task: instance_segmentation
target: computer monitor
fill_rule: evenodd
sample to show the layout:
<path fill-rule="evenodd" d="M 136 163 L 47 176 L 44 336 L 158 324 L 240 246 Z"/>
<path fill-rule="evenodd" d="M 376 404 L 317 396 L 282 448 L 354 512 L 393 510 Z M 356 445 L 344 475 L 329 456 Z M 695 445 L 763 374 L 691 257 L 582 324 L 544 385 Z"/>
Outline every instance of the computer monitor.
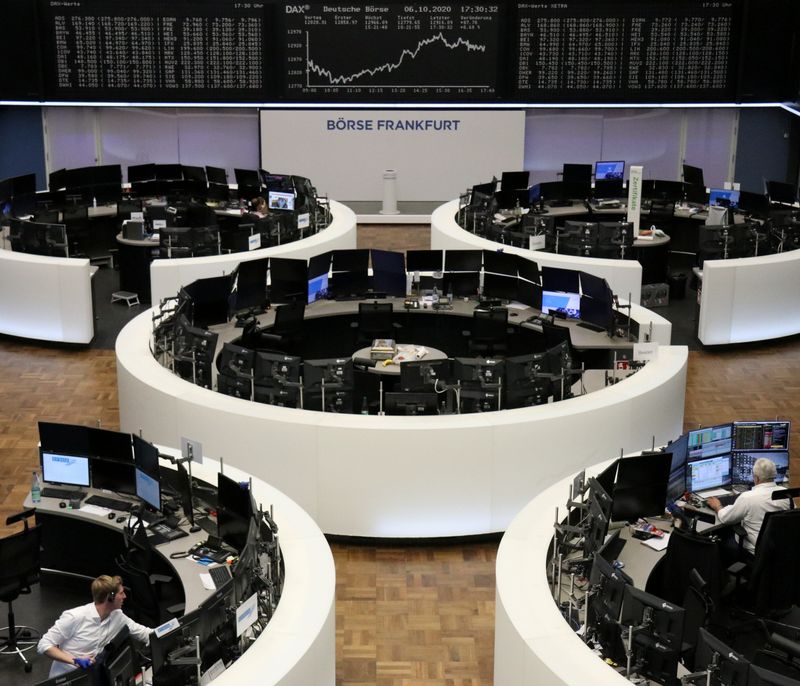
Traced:
<path fill-rule="evenodd" d="M 153 445 L 134 435 L 135 493 L 140 500 L 154 510 L 158 511 L 162 510 L 159 462 L 158 461 L 158 449 Z"/>
<path fill-rule="evenodd" d="M 404 415 L 408 416 L 419 415 L 433 415 L 438 414 L 438 395 L 434 392 L 411 392 L 401 391 L 399 392 L 388 392 L 384 394 L 384 410 L 387 415 Z"/>
<path fill-rule="evenodd" d="M 597 199 L 615 199 L 624 197 L 624 184 L 622 178 L 616 179 L 600 179 L 595 181 L 593 197 Z"/>
<path fill-rule="evenodd" d="M 596 181 L 615 180 L 624 180 L 625 162 L 623 161 L 597 161 L 595 164 L 594 176 Z"/>
<path fill-rule="evenodd" d="M 614 326 L 614 314 L 611 300 L 602 300 L 581 295 L 579 305 L 579 316 L 582 322 L 602 331 L 611 332 Z"/>
<path fill-rule="evenodd" d="M 400 366 L 400 389 L 404 391 L 415 391 L 432 390 L 443 391 L 445 386 L 452 378 L 452 363 L 451 359 L 431 360 L 422 359 L 403 362 Z"/>
<path fill-rule="evenodd" d="M 746 484 L 752 486 L 754 483 L 752 469 L 757 459 L 764 458 L 771 460 L 776 466 L 775 484 L 788 484 L 790 479 L 789 470 L 789 452 L 781 450 L 751 452 L 747 451 L 735 451 L 731 457 L 731 479 L 733 484 Z"/>
<path fill-rule="evenodd" d="M 284 303 L 297 300 L 307 303 L 308 271 L 306 260 L 302 259 L 283 258 L 271 257 L 270 262 L 270 298 L 273 303 Z"/>
<path fill-rule="evenodd" d="M 537 283 L 533 283 L 519 277 L 517 284 L 517 300 L 521 303 L 535 309 L 542 310 L 542 305 L 543 293 L 541 285 Z"/>
<path fill-rule="evenodd" d="M 336 250 L 332 251 L 332 272 L 349 271 L 368 272 L 370 251 L 366 249 L 347 249 L 345 250 Z"/>
<path fill-rule="evenodd" d="M 517 276 L 518 272 L 518 265 L 521 260 L 517 255 L 504 252 L 501 250 L 484 250 L 482 258 L 483 260 L 483 268 L 484 272 L 504 275 L 509 276 Z"/>
<path fill-rule="evenodd" d="M 625 626 L 634 627 L 639 627 L 646 623 L 649 627 L 647 631 L 652 633 L 652 636 L 673 650 L 680 651 L 683 632 L 684 609 L 667 602 L 661 598 L 641 590 L 632 585 L 626 585 L 624 593 L 623 605 L 620 622 Z"/>
<path fill-rule="evenodd" d="M 484 272 L 482 294 L 484 298 L 495 298 L 510 302 L 519 300 L 519 295 L 518 280 L 516 276 L 509 276 L 487 272 Z"/>
<path fill-rule="evenodd" d="M 739 191 L 726 189 L 710 189 L 708 205 L 712 206 L 723 207 L 735 210 L 739 208 Z"/>
<path fill-rule="evenodd" d="M 277 191 L 268 191 L 268 206 L 270 210 L 283 211 L 294 211 L 295 207 L 295 197 L 294 193 Z"/>
<path fill-rule="evenodd" d="M 212 325 L 226 323 L 228 317 L 230 296 L 232 284 L 232 275 L 225 275 L 198 279 L 184 287 L 184 291 L 191 301 L 191 320 L 193 325 L 200 327 L 207 328 Z"/>
<path fill-rule="evenodd" d="M 693 493 L 718 488 L 727 488 L 732 484 L 731 465 L 731 454 L 726 454 L 688 462 L 686 474 L 686 490 Z"/>
<path fill-rule="evenodd" d="M 389 296 L 402 297 L 407 293 L 407 284 L 405 258 L 403 252 L 397 252 L 371 249 L 370 254 L 373 276 L 373 288 L 375 292 L 385 293 Z"/>
<path fill-rule="evenodd" d="M 264 311 L 268 302 L 267 293 L 267 276 L 269 265 L 269 258 L 261 258 L 259 259 L 241 261 L 237 267 L 232 289 L 233 303 L 232 308 L 234 312 L 241 312 L 245 310 Z"/>
<path fill-rule="evenodd" d="M 570 293 L 579 293 L 579 272 L 575 270 L 564 269 L 555 267 L 543 266 L 541 270 L 542 287 L 548 291 L 560 291 Z"/>
<path fill-rule="evenodd" d="M 43 482 L 51 484 L 86 487 L 90 486 L 90 459 L 85 456 L 55 453 L 41 448 L 40 453 L 40 459 Z"/>
<path fill-rule="evenodd" d="M 687 184 L 705 187 L 703 172 L 702 168 L 690 165 L 684 164 L 682 166 L 683 182 Z"/>
<path fill-rule="evenodd" d="M 732 449 L 732 433 L 733 429 L 731 423 L 717 425 L 698 429 L 688 432 L 688 460 L 692 461 L 729 453 Z"/>
<path fill-rule="evenodd" d="M 710 683 L 714 686 L 748 686 L 750 663 L 744 656 L 736 652 L 702 626 L 698 632 L 698 637 L 694 659 L 694 668 L 696 672 L 712 667 Z"/>
<path fill-rule="evenodd" d="M 406 254 L 406 267 L 407 271 L 412 272 L 418 271 L 423 272 L 437 272 L 442 271 L 443 266 L 444 250 L 408 250 Z"/>
<path fill-rule="evenodd" d="M 686 479 L 688 434 L 684 434 L 668 445 L 665 451 L 672 456 L 666 496 L 667 502 L 679 500 L 683 495 L 686 490 Z"/>
<path fill-rule="evenodd" d="M 536 261 L 529 259 L 520 257 L 518 260 L 518 276 L 521 278 L 533 283 L 540 284 L 542 279 L 538 264 Z"/>
<path fill-rule="evenodd" d="M 236 377 L 250 377 L 253 373 L 255 358 L 255 352 L 248 348 L 231 343 L 225 343 L 218 359 L 218 371 L 223 375 L 228 375 Z"/>
<path fill-rule="evenodd" d="M 530 171 L 504 171 L 501 176 L 500 185 L 501 191 L 523 190 L 528 188 Z"/>
<path fill-rule="evenodd" d="M 482 250 L 445 250 L 445 262 L 444 271 L 449 272 L 475 272 L 480 271 L 482 263 Z"/>
<path fill-rule="evenodd" d="M 522 355 L 514 356 L 506 358 L 505 363 L 505 384 L 507 388 L 525 384 L 532 381 L 540 380 L 545 381 L 550 372 L 550 368 L 548 356 L 544 353 L 530 353 Z"/>
<path fill-rule="evenodd" d="M 194 645 L 194 636 L 199 636 L 202 619 L 202 611 L 198 608 L 180 617 L 178 627 L 160 635 L 155 632 L 151 633 L 149 643 L 151 655 L 152 667 L 153 686 L 190 683 L 189 674 L 196 674 L 196 665 L 189 665 L 175 664 L 170 659 L 170 654 L 188 645 Z"/>
<path fill-rule="evenodd" d="M 468 383 L 497 384 L 501 379 L 504 373 L 504 361 L 496 359 L 474 358 L 454 358 L 453 371 L 453 379 Z"/>
<path fill-rule="evenodd" d="M 543 290 L 542 295 L 542 305 L 541 309 L 544 314 L 548 314 L 552 311 L 558 312 L 567 317 L 573 319 L 579 319 L 581 315 L 581 296 L 576 292 L 567 292 Z"/>
<path fill-rule="evenodd" d="M 799 682 L 798 677 L 799 675 L 797 666 L 791 665 L 788 668 L 794 676 L 790 676 L 776 672 L 766 668 L 750 664 L 749 669 L 749 674 L 747 682 L 747 686 L 796 686 Z"/>
<path fill-rule="evenodd" d="M 615 660 L 623 660 L 625 653 L 618 622 L 622 609 L 625 587 L 633 584 L 633 580 L 621 570 L 617 569 L 600 554 L 594 553 L 590 576 L 591 596 L 587 609 L 587 629 L 599 644 L 604 657 Z"/>
<path fill-rule="evenodd" d="M 263 351 L 255 351 L 254 384 L 284 384 L 288 382 L 299 382 L 301 374 L 302 361 L 301 357 Z"/>
<path fill-rule="evenodd" d="M 475 297 L 478 293 L 480 282 L 480 273 L 477 271 L 473 272 L 449 272 L 444 274 L 443 281 L 443 289 L 446 294 L 452 293 L 456 297 Z"/>
<path fill-rule="evenodd" d="M 634 521 L 641 518 L 663 514 L 666 500 L 666 493 L 672 456 L 668 453 L 656 452 L 620 459 L 612 495 L 613 502 L 612 521 Z"/>
<path fill-rule="evenodd" d="M 308 280 L 308 287 L 307 304 L 328 299 L 329 295 L 329 276 L 327 272 L 326 273 L 313 277 Z"/>
<path fill-rule="evenodd" d="M 128 463 L 115 460 L 110 460 L 99 458 L 91 458 L 91 484 L 93 488 L 129 495 L 136 495 L 136 482 L 135 467 L 132 460 Z"/>
<path fill-rule="evenodd" d="M 586 164 L 564 163 L 562 169 L 562 181 L 569 183 L 578 183 L 591 182 L 592 170 L 592 164 Z"/>
<path fill-rule="evenodd" d="M 600 277 L 584 272 L 579 272 L 580 282 L 580 290 L 582 294 L 598 300 L 608 301 L 609 302 L 613 299 L 611 290 L 607 282 L 604 278 Z"/>
<path fill-rule="evenodd" d="M 349 386 L 353 384 L 353 366 L 351 358 L 332 358 L 326 359 L 305 360 L 303 366 L 303 383 L 306 388 L 321 386 L 324 381 L 326 387 Z"/>
<path fill-rule="evenodd" d="M 80 669 L 75 670 L 49 678 L 45 680 L 37 682 L 34 686 L 95 686 L 94 678 L 93 674 L 86 670 Z"/>
<path fill-rule="evenodd" d="M 733 438 L 732 449 L 739 450 L 757 451 L 762 450 L 788 450 L 791 421 L 757 421 L 747 422 L 741 421 L 733 423 Z"/>
<path fill-rule="evenodd" d="M 250 520 L 253 516 L 251 495 L 247 483 L 243 485 L 221 473 L 218 473 L 218 490 L 217 517 L 219 536 L 224 542 L 238 552 L 242 551 L 246 546 Z"/>
<path fill-rule="evenodd" d="M 794 204 L 797 200 L 797 190 L 794 185 L 787 183 L 775 181 L 766 181 L 767 192 L 770 202 L 774 203 L 789 204 Z"/>
<path fill-rule="evenodd" d="M 80 425 L 39 421 L 38 426 L 40 445 L 42 449 L 58 453 L 84 455 L 90 455 L 89 442 L 89 427 Z"/>
<path fill-rule="evenodd" d="M 769 199 L 764 193 L 756 193 L 745 191 L 739 191 L 739 210 L 751 216 L 766 218 L 769 214 Z"/>

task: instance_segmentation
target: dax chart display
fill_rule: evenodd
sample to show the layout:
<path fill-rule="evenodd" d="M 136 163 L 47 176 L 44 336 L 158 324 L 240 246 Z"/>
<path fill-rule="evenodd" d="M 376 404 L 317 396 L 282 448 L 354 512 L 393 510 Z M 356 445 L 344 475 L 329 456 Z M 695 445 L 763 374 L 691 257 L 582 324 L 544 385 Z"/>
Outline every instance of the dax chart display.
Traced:
<path fill-rule="evenodd" d="M 498 57 L 501 14 L 501 6 L 475 3 L 442 4 L 426 3 L 347 4 L 336 2 L 328 4 L 285 5 L 285 95 L 288 100 L 375 101 L 394 96 L 409 100 L 436 98 L 441 101 L 497 99 L 499 71 Z"/>

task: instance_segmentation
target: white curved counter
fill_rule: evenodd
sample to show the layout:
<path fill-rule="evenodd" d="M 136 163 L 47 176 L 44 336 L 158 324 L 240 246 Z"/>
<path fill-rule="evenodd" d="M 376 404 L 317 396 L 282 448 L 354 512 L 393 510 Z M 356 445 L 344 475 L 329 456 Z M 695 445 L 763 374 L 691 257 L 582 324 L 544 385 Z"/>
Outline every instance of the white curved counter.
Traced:
<path fill-rule="evenodd" d="M 773 255 L 725 260 L 708 260 L 704 262 L 697 338 L 705 345 L 730 344 L 773 339 L 800 333 L 800 249 Z"/>
<path fill-rule="evenodd" d="M 41 256 L 0 249 L 0 334 L 39 340 L 86 344 L 90 343 L 94 335 L 94 318 L 91 283 L 91 267 L 88 259 L 83 259 Z"/>
<path fill-rule="evenodd" d="M 539 493 L 513 520 L 502 539 L 496 561 L 496 588 L 494 678 L 494 686 L 521 686 L 525 684 L 539 683 L 551 686 L 629 686 L 630 682 L 607 665 L 587 647 L 561 615 L 553 599 L 546 572 L 548 549 L 552 541 L 554 514 L 557 507 L 563 509 L 573 479 L 569 477 L 553 481 L 551 486 Z"/>
<path fill-rule="evenodd" d="M 335 685 L 335 567 L 329 545 L 311 517 L 286 495 L 254 475 L 252 488 L 255 500 L 266 508 L 273 504 L 285 569 L 285 580 L 282 595 L 275 612 L 264 631 L 250 648 L 220 676 L 213 683 L 219 686 L 303 686 L 310 684 L 329 686 Z M 193 476 L 215 484 L 219 462 L 205 458 L 203 464 L 192 466 Z M 225 462 L 225 474 L 237 480 L 247 480 L 251 475 Z"/>
<path fill-rule="evenodd" d="M 431 216 L 431 249 L 477 249 L 496 250 L 501 247 L 505 252 L 522 255 L 537 262 L 541 266 L 555 267 L 582 271 L 606 279 L 613 292 L 623 299 L 636 303 L 641 302 L 642 267 L 637 260 L 621 260 L 565 255 L 536 251 L 510 246 L 502 246 L 495 242 L 473 234 L 460 227 L 455 220 L 459 205 L 459 200 L 453 200 L 436 209 Z"/>
<path fill-rule="evenodd" d="M 116 345 L 121 430 L 137 432 L 141 429 L 151 441 L 171 446 L 179 446 L 181 436 L 202 441 L 205 450 L 254 475 L 269 481 L 303 507 L 327 534 L 392 538 L 461 536 L 503 531 L 522 507 L 545 486 L 607 456 L 645 448 L 678 435 L 682 427 L 688 351 L 683 347 L 660 346 L 657 357 L 638 373 L 612 387 L 569 400 L 536 407 L 480 414 L 407 417 L 343 415 L 276 407 L 230 397 L 190 384 L 159 365 L 148 350 L 152 314 L 146 311 L 123 328 Z"/>
<path fill-rule="evenodd" d="M 200 278 L 215 277 L 231 273 L 239 262 L 273 256 L 277 257 L 303 259 L 331 250 L 346 249 L 353 249 L 357 248 L 356 217 L 354 212 L 341 203 L 329 200 L 332 217 L 331 224 L 317 233 L 301 240 L 248 252 L 242 252 L 204 257 L 154 260 L 150 266 L 152 303 L 158 303 L 164 298 L 175 296 L 182 287 Z"/>

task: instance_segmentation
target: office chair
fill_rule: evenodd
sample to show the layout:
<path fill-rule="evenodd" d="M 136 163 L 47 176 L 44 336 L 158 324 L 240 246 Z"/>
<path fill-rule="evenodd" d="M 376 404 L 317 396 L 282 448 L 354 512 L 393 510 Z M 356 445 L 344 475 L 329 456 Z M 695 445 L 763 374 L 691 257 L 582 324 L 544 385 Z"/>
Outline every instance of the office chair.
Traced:
<path fill-rule="evenodd" d="M 723 569 L 718 538 L 705 536 L 682 529 L 677 528 L 672 531 L 666 551 L 649 576 L 645 591 L 680 606 L 691 584 L 692 573 L 698 573 L 705 582 L 704 590 L 714 604 L 719 600 L 722 583 L 722 573 Z"/>
<path fill-rule="evenodd" d="M 670 200 L 652 199 L 648 214 L 644 217 L 645 221 L 668 234 L 674 221 L 675 201 Z"/>
<path fill-rule="evenodd" d="M 258 331 L 256 337 L 257 347 L 262 348 L 275 347 L 284 352 L 289 352 L 302 342 L 303 334 L 303 326 L 305 303 L 296 301 L 275 307 L 275 319 L 273 325 L 268 330 Z"/>
<path fill-rule="evenodd" d="M 8 626 L 0 629 L 0 655 L 16 655 L 23 661 L 25 672 L 31 672 L 33 665 L 25 658 L 25 652 L 35 649 L 41 635 L 40 631 L 27 626 L 16 626 L 12 603 L 21 595 L 31 593 L 31 585 L 39 582 L 40 564 L 41 527 L 28 525 L 28 518 L 34 514 L 35 510 L 31 509 L 6 518 L 6 526 L 22 521 L 25 525 L 22 531 L 0 539 L 0 601 L 8 604 Z"/>
<path fill-rule="evenodd" d="M 401 327 L 393 321 L 393 307 L 391 303 L 369 302 L 360 302 L 358 310 L 358 321 L 352 324 L 356 329 L 356 347 L 359 348 L 365 345 L 371 345 L 374 340 L 379 338 L 388 339 L 396 339 L 396 332 Z"/>
<path fill-rule="evenodd" d="M 789 611 L 792 606 L 800 604 L 800 585 L 796 582 L 800 576 L 800 548 L 795 544 L 800 538 L 800 509 L 766 513 L 756 544 L 753 563 L 737 562 L 729 568 L 736 581 L 734 600 L 738 608 L 753 613 L 759 617 L 773 617 Z"/>
<path fill-rule="evenodd" d="M 116 563 L 127 589 L 128 601 L 126 608 L 127 613 L 136 621 L 147 626 L 157 626 L 171 618 L 180 616 L 185 608 L 185 603 L 169 603 L 167 590 L 174 581 L 170 576 L 150 573 L 153 562 L 153 551 L 144 528 L 140 523 L 125 528 L 124 537 L 127 551 L 117 558 Z"/>
<path fill-rule="evenodd" d="M 508 310 L 504 308 L 493 308 L 489 310 L 474 310 L 470 330 L 462 332 L 468 337 L 468 346 L 471 353 L 488 357 L 505 354 L 508 348 Z"/>

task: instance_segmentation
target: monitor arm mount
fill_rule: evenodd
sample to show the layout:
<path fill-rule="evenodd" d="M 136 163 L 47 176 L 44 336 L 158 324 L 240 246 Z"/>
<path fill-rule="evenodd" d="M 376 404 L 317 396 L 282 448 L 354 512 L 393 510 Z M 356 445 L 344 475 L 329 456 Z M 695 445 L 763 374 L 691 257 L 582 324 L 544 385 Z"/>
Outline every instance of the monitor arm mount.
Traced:
<path fill-rule="evenodd" d="M 192 513 L 194 506 L 194 492 L 192 470 L 191 466 L 194 459 L 193 451 L 194 447 L 190 440 L 187 444 L 187 456 L 175 457 L 171 455 L 159 453 L 159 457 L 168 460 L 171 464 L 178 465 L 184 464 L 187 465 L 189 492 L 192 505 Z M 190 533 L 198 533 L 201 529 L 194 521 L 193 514 L 190 523 Z"/>
<path fill-rule="evenodd" d="M 180 666 L 191 666 L 196 667 L 197 672 L 196 676 L 197 680 L 196 683 L 200 685 L 202 660 L 200 651 L 199 636 L 186 637 L 186 644 L 170 652 L 167 656 L 167 663 L 171 665 Z"/>

